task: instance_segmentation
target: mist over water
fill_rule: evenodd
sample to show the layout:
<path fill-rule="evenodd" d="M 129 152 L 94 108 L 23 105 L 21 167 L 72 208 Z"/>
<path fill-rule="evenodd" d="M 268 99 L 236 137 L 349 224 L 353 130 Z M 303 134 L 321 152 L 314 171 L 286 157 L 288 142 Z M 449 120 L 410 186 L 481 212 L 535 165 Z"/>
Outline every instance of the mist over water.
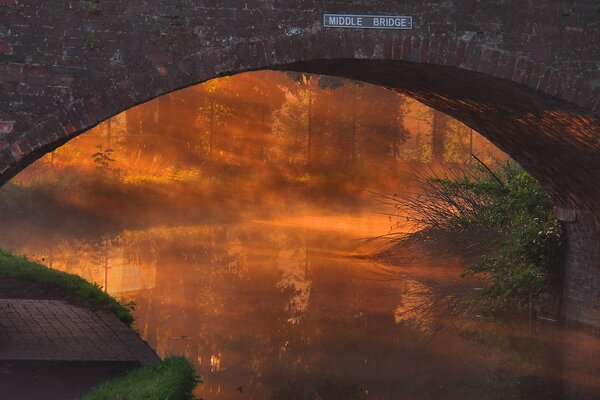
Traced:
<path fill-rule="evenodd" d="M 331 78 L 264 72 L 217 80 L 161 98 L 120 115 L 78 138 L 38 162 L 0 190 L 0 246 L 58 269 L 83 276 L 122 300 L 136 302 L 135 327 L 160 355 L 183 354 L 193 361 L 204 382 L 196 390 L 197 398 L 230 400 L 237 399 L 593 399 L 600 392 L 599 363 L 600 339 L 590 334 L 561 328 L 558 324 L 487 320 L 476 311 L 477 291 L 484 282 L 460 278 L 466 265 L 460 250 L 444 259 L 416 250 L 407 257 L 418 262 L 389 266 L 363 256 L 370 250 L 358 245 L 366 238 L 388 233 L 393 222 L 367 190 L 384 193 L 411 192 L 410 169 L 428 166 L 436 158 L 431 110 L 386 89 Z M 468 164 L 470 151 L 487 161 L 504 156 L 490 144 L 455 121 L 447 120 L 443 161 L 455 165 Z"/>

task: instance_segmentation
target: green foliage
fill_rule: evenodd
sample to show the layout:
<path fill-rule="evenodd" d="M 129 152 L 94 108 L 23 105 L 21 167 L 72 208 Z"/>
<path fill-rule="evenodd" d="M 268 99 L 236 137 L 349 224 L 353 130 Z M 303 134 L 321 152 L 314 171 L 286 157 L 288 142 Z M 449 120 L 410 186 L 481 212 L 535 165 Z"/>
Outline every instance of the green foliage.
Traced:
<path fill-rule="evenodd" d="M 150 364 L 136 370 L 121 378 L 111 380 L 101 385 L 85 396 L 82 400 L 190 400 L 194 398 L 192 392 L 195 386 L 200 382 L 191 363 L 185 357 L 170 357 L 162 361 Z"/>
<path fill-rule="evenodd" d="M 556 291 L 561 278 L 564 256 L 564 239 L 560 223 L 553 217 L 551 200 L 537 182 L 526 172 L 511 165 L 507 165 L 499 170 L 496 178 L 478 179 L 473 185 L 490 200 L 479 210 L 484 219 L 475 223 L 497 234 L 498 251 L 494 254 L 483 256 L 480 261 L 468 268 L 466 275 L 486 273 L 491 277 L 490 285 L 486 287 L 485 292 L 492 301 L 493 309 L 500 311 L 511 309 L 523 310 L 534 304 L 545 291 Z"/>
<path fill-rule="evenodd" d="M 66 292 L 66 294 L 80 301 L 88 303 L 92 306 L 106 309 L 114 313 L 120 320 L 129 325 L 133 323 L 133 317 L 130 312 L 134 305 L 133 304 L 123 305 L 114 298 L 106 293 L 97 285 L 90 283 L 78 276 L 51 269 L 43 265 L 31 261 L 23 257 L 18 257 L 13 255 L 6 251 L 0 249 L 0 275 L 21 279 L 29 280 L 58 287 Z"/>
<path fill-rule="evenodd" d="M 434 232 L 453 237 L 461 236 L 482 241 L 497 251 L 484 256 L 465 271 L 465 277 L 479 274 L 490 277 L 490 283 L 483 291 L 491 301 L 492 309 L 496 311 L 522 310 L 535 304 L 543 293 L 556 293 L 561 278 L 564 256 L 564 240 L 561 226 L 553 217 L 551 201 L 535 179 L 514 164 L 496 166 L 496 172 L 482 168 L 475 173 L 439 178 L 422 178 L 425 194 L 417 199 L 393 198 L 397 203 L 397 210 L 400 215 L 410 213 L 412 221 L 425 229 L 415 234 L 423 236 L 423 232 Z"/>
<path fill-rule="evenodd" d="M 485 288 L 485 292 L 492 300 L 493 309 L 500 311 L 511 309 L 523 310 L 535 303 L 545 291 L 558 291 L 564 255 L 564 247 L 561 226 L 550 217 L 543 220 L 535 218 L 524 220 L 522 226 L 513 226 L 514 230 L 508 234 L 499 250 L 496 254 L 483 256 L 480 261 L 468 268 L 465 275 L 471 275 L 481 273 L 489 274 L 491 279 L 490 285 Z"/>

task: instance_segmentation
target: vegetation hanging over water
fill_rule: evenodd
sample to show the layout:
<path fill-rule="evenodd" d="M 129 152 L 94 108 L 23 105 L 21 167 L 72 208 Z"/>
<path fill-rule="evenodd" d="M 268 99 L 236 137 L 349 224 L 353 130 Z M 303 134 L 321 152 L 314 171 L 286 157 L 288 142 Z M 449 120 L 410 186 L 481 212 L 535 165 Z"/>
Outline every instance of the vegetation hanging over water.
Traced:
<path fill-rule="evenodd" d="M 518 166 L 509 163 L 497 165 L 494 171 L 483 166 L 472 172 L 452 172 L 442 177 L 417 176 L 421 191 L 417 194 L 388 196 L 384 198 L 396 207 L 396 215 L 403 221 L 397 227 L 416 226 L 422 229 L 401 236 L 401 242 L 433 239 L 437 243 L 443 238 L 451 238 L 451 247 L 460 244 L 461 248 L 477 248 L 485 254 L 465 271 L 464 276 L 484 276 L 489 278 L 489 283 L 483 291 L 494 311 L 524 310 L 550 298 L 554 300 L 558 298 L 564 257 L 564 241 L 562 229 L 552 212 L 552 203 L 537 181 Z"/>

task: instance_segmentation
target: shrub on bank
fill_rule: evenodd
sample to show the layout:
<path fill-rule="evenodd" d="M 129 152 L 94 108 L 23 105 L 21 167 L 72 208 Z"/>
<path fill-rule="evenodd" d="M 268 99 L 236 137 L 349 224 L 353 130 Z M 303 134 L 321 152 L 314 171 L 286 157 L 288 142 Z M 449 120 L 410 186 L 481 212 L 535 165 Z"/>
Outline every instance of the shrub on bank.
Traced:
<path fill-rule="evenodd" d="M 189 400 L 194 398 L 192 392 L 196 385 L 200 382 L 191 363 L 185 357 L 170 357 L 165 360 L 146 365 L 121 378 L 114 379 L 104 383 L 85 396 L 82 400 Z"/>
<path fill-rule="evenodd" d="M 560 225 L 553 215 L 551 201 L 537 181 L 519 167 L 512 164 L 497 165 L 494 171 L 483 167 L 474 172 L 455 172 L 443 177 L 418 177 L 422 192 L 417 196 L 392 196 L 398 212 L 408 223 L 420 226 L 421 230 L 404 236 L 401 240 L 413 240 L 425 237 L 452 237 L 455 243 L 458 238 L 464 238 L 463 247 L 484 242 L 487 254 L 465 270 L 465 276 L 481 275 L 489 277 L 489 285 L 483 290 L 494 311 L 523 310 L 539 303 L 544 294 L 555 298 L 559 297 L 564 259 L 564 236 Z"/>

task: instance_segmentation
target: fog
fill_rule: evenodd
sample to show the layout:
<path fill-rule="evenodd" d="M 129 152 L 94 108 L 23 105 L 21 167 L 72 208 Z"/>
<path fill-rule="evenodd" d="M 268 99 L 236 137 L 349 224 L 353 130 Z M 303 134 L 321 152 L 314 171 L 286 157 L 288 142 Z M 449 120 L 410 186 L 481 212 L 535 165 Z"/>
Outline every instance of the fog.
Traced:
<path fill-rule="evenodd" d="M 597 363 L 579 361 L 600 348 L 598 340 L 549 326 L 532 331 L 526 320 L 507 324 L 487 320 L 478 315 L 472 299 L 483 282 L 459 277 L 466 266 L 458 248 L 455 255 L 441 258 L 414 247 L 399 265 L 386 265 L 369 257 L 363 240 L 390 233 L 397 221 L 373 193 L 409 193 L 415 191 L 414 171 L 474 167 L 473 155 L 486 164 L 508 158 L 485 139 L 462 124 L 390 89 L 330 77 L 276 72 L 254 72 L 215 80 L 170 94 L 117 115 L 37 161 L 0 189 L 0 246 L 94 282 L 124 302 L 135 301 L 135 327 L 160 355 L 182 354 L 192 360 L 204 381 L 195 392 L 200 399 L 240 399 L 240 386 L 247 397 L 258 399 L 468 399 L 495 398 L 560 399 L 573 388 L 598 389 L 588 368 L 598 368 Z"/>

